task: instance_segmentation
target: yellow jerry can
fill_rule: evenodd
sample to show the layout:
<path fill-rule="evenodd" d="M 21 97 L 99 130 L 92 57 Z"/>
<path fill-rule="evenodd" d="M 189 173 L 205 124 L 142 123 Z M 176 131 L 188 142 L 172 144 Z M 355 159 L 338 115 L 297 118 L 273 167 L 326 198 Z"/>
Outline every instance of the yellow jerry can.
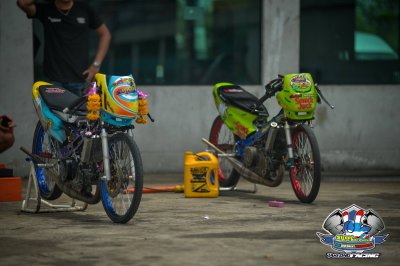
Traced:
<path fill-rule="evenodd" d="M 202 152 L 195 154 L 191 152 L 185 152 L 184 165 L 184 191 L 185 197 L 197 197 L 210 198 L 219 196 L 218 169 L 219 166 L 217 157 L 213 154 L 209 152 Z"/>

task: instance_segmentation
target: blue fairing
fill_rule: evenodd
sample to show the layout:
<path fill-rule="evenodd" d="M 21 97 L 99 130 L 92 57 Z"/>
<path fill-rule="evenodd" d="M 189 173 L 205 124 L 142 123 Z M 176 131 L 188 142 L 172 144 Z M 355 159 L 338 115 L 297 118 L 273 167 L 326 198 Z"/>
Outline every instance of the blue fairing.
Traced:
<path fill-rule="evenodd" d="M 51 123 L 50 125 L 52 125 L 48 132 L 51 136 L 57 139 L 61 143 L 65 141 L 66 137 L 65 133 L 64 126 L 61 120 L 53 113 L 51 111 L 44 102 L 45 101 L 41 100 L 42 113 L 46 121 L 41 121 L 42 124 L 45 128 L 46 124 Z M 42 123 L 47 123 L 45 124 Z"/>

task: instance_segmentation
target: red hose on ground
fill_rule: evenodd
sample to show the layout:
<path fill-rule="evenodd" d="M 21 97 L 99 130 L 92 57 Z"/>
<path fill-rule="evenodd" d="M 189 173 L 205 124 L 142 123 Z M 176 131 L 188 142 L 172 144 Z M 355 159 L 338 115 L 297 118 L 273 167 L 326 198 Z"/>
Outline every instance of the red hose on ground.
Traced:
<path fill-rule="evenodd" d="M 183 192 L 184 188 L 183 189 L 183 185 L 178 185 L 174 186 L 167 186 L 149 187 L 144 187 L 142 191 L 144 193 L 151 193 L 168 192 Z M 130 192 L 134 192 L 134 188 L 130 188 L 126 191 Z"/>

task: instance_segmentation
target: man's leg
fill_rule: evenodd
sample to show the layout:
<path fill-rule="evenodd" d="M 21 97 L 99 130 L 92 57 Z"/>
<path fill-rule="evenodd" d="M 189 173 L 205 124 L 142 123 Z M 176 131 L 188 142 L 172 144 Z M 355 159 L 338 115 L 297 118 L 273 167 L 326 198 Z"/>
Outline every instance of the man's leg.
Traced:
<path fill-rule="evenodd" d="M 63 83 L 64 86 L 63 87 L 73 93 L 79 96 L 82 96 L 82 91 L 85 87 L 85 83 L 75 82 L 69 82 L 67 83 Z"/>
<path fill-rule="evenodd" d="M 79 96 L 82 96 L 82 90 L 84 89 L 85 85 L 85 83 L 83 82 L 65 82 L 49 81 L 54 85 L 64 88 L 75 94 Z"/>

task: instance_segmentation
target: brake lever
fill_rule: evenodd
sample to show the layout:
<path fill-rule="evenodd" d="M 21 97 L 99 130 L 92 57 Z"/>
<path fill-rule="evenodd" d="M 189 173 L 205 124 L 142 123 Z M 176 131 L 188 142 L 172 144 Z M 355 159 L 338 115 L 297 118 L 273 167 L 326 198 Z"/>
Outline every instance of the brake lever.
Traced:
<path fill-rule="evenodd" d="M 147 114 L 148 118 L 152 121 L 150 122 L 155 122 L 155 120 L 151 117 L 150 113 Z"/>
<path fill-rule="evenodd" d="M 319 88 L 317 84 L 315 84 L 315 88 L 316 88 L 318 94 L 323 101 L 332 109 L 336 108 L 335 107 L 329 103 L 327 99 L 323 96 L 322 92 Z"/>

